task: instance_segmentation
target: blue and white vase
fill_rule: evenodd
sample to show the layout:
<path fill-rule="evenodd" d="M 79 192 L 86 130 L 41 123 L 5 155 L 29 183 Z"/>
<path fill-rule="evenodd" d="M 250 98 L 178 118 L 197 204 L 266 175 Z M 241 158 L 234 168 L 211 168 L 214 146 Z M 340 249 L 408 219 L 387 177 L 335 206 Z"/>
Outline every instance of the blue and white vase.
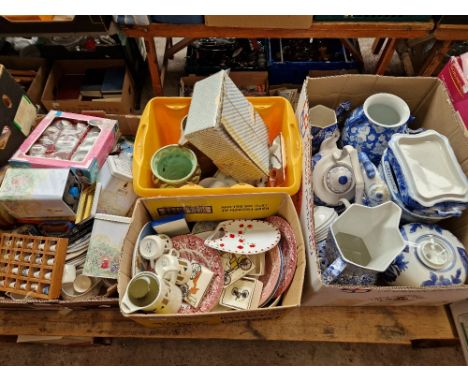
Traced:
<path fill-rule="evenodd" d="M 309 125 L 311 130 L 312 138 L 312 154 L 316 154 L 320 149 L 320 145 L 325 139 L 330 137 L 337 133 L 339 133 L 337 121 L 337 116 L 334 110 L 323 105 L 317 105 L 309 108 Z"/>
<path fill-rule="evenodd" d="M 408 133 L 408 128 L 407 124 L 410 118 L 410 110 L 405 101 L 396 95 L 385 93 L 377 93 L 367 98 L 363 105 L 355 109 L 350 116 L 345 122 L 341 138 L 343 145 L 350 145 L 362 152 L 366 153 L 371 161 L 376 165 L 378 165 L 391 137 L 396 133 Z"/>

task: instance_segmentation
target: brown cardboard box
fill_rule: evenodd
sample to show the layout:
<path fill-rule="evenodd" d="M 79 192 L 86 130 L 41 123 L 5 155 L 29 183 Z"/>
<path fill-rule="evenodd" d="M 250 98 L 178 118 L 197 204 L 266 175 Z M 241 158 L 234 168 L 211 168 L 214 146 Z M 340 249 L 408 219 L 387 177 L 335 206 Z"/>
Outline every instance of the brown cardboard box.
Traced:
<path fill-rule="evenodd" d="M 257 15 L 253 16 L 239 15 L 205 15 L 205 25 L 209 26 L 218 27 L 249 28 L 298 29 L 306 29 L 310 28 L 313 19 L 312 16 L 302 15 L 292 15 L 288 16 L 282 15 L 281 16 L 275 15 L 261 16 Z"/>
<path fill-rule="evenodd" d="M 322 283 L 314 242 L 313 213 L 313 195 L 311 185 L 311 138 L 307 123 L 309 106 L 321 104 L 335 109 L 343 100 L 351 100 L 354 107 L 360 106 L 369 95 L 379 92 L 388 92 L 397 95 L 406 101 L 416 119 L 417 126 L 435 130 L 445 135 L 449 140 L 457 158 L 466 174 L 468 173 L 468 130 L 465 129 L 459 116 L 453 108 L 446 90 L 441 81 L 435 78 L 421 77 L 386 77 L 371 75 L 345 75 L 341 76 L 318 78 L 307 78 L 300 95 L 296 113 L 303 139 L 303 170 L 300 213 L 306 248 L 308 263 L 304 292 L 303 304 L 312 306 L 371 305 L 440 305 L 468 298 L 468 285 L 444 287 L 404 287 L 378 286 L 360 287 L 333 285 L 326 285 Z M 448 229 L 460 239 L 468 249 L 468 210 L 462 217 L 441 222 L 441 225 Z"/>
<path fill-rule="evenodd" d="M 13 69 L 22 70 L 33 70 L 37 72 L 32 82 L 26 90 L 26 94 L 33 103 L 37 105 L 41 105 L 41 96 L 47 79 L 48 69 L 46 59 L 41 58 L 10 56 L 0 56 L 0 64 L 4 65 L 9 70 Z"/>
<path fill-rule="evenodd" d="M 274 318 L 300 305 L 305 269 L 305 259 L 304 244 L 298 217 L 290 196 L 284 193 L 270 193 L 266 194 L 217 195 L 205 197 L 201 196 L 192 197 L 188 196 L 150 198 L 138 200 L 132 217 L 132 221 L 124 243 L 118 282 L 119 297 L 122 297 L 131 278 L 131 272 L 132 256 L 139 233 L 144 225 L 156 214 L 164 208 L 185 208 L 185 215 L 188 221 L 207 220 L 223 220 L 239 218 L 246 218 L 246 214 L 251 218 L 255 219 L 277 214 L 286 219 L 294 230 L 297 242 L 298 260 L 296 271 L 292 283 L 283 296 L 280 306 L 269 308 L 262 308 L 246 311 L 210 312 L 206 313 L 181 315 L 167 315 L 141 312 L 123 315 L 147 327 L 154 327 L 162 325 L 188 325 L 196 323 L 205 323 L 210 324 L 255 319 Z"/>
<path fill-rule="evenodd" d="M 107 308 L 116 306 L 119 300 L 115 297 L 97 297 L 95 296 L 71 301 L 59 300 L 41 300 L 37 299 L 19 300 L 13 300 L 0 294 L 0 309 L 43 309 L 47 310 L 76 309 Z M 95 115 L 103 118 L 116 119 L 119 123 L 119 130 L 122 135 L 132 136 L 136 135 L 139 123 L 140 117 L 139 115 L 119 115 L 107 114 L 97 111 L 90 111 L 84 114 Z"/>
<path fill-rule="evenodd" d="M 57 110 L 80 113 L 84 110 L 101 110 L 109 114 L 128 114 L 132 113 L 134 106 L 134 87 L 132 79 L 128 70 L 126 72 L 123 85 L 122 96 L 119 101 L 100 100 L 92 101 L 84 101 L 79 99 L 73 100 L 56 100 L 55 96 L 60 78 L 65 74 L 84 74 L 87 69 L 116 67 L 125 65 L 124 60 L 112 59 L 103 59 L 99 60 L 58 60 L 53 65 L 46 83 L 44 91 L 41 99 L 44 106 L 49 110 Z"/>
<path fill-rule="evenodd" d="M 30 132 L 36 117 L 36 108 L 23 90 L 8 72 L 3 65 L 0 64 L 0 162 L 0 167 L 4 166 L 24 141 Z"/>
<path fill-rule="evenodd" d="M 264 96 L 268 94 L 268 71 L 250 71 L 240 72 L 230 71 L 228 75 L 245 96 Z M 189 75 L 180 78 L 180 86 L 179 97 L 188 97 L 192 96 L 193 90 L 195 83 L 206 78 L 206 76 Z"/>

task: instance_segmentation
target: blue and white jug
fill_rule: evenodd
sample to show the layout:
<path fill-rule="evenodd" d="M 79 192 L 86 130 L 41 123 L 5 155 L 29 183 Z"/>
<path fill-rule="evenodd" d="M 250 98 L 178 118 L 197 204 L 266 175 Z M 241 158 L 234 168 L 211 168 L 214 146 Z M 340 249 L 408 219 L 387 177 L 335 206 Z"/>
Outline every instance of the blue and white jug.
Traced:
<path fill-rule="evenodd" d="M 391 137 L 396 133 L 408 133 L 408 128 L 407 124 L 410 118 L 410 109 L 404 100 L 395 95 L 387 93 L 377 93 L 367 98 L 362 106 L 356 108 L 345 122 L 342 134 L 342 144 L 352 146 L 360 151 L 364 152 L 375 165 L 378 165 Z"/>

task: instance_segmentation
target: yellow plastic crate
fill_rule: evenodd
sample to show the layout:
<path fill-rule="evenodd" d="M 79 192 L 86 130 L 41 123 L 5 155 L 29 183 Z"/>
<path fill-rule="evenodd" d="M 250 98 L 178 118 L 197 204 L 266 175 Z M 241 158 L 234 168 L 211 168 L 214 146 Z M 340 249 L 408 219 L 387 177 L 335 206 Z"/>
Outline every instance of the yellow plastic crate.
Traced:
<path fill-rule="evenodd" d="M 205 188 L 189 185 L 178 188 L 156 188 L 153 183 L 150 162 L 152 156 L 157 149 L 166 145 L 177 143 L 180 137 L 180 122 L 188 112 L 191 98 L 187 97 L 155 97 L 148 102 L 142 115 L 135 140 L 133 164 L 133 178 L 134 190 L 137 195 L 144 197 L 190 195 L 209 195 L 274 192 L 285 192 L 291 195 L 296 194 L 300 188 L 302 168 L 302 146 L 301 139 L 293 109 L 289 102 L 283 97 L 247 97 L 263 119 L 269 130 L 269 139 L 270 143 L 281 131 L 285 142 L 285 150 L 287 162 L 285 186 L 273 187 L 263 187 L 235 186 L 231 188 Z"/>

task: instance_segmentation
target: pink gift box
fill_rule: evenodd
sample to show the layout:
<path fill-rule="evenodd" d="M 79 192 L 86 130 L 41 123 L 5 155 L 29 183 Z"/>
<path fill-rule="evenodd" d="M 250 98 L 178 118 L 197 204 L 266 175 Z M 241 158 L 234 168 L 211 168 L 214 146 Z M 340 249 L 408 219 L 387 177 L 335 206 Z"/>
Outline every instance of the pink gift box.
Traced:
<path fill-rule="evenodd" d="M 85 182 L 94 183 L 100 169 L 103 165 L 114 145 L 116 140 L 118 125 L 117 121 L 108 119 L 85 115 L 65 112 L 51 110 L 37 126 L 20 147 L 10 160 L 10 164 L 14 167 L 55 168 L 69 168 Z M 56 122 L 57 119 L 64 120 L 70 120 L 74 123 L 81 122 L 93 127 L 97 127 L 100 131 L 92 146 L 87 153 L 82 161 L 78 161 L 68 159 L 48 158 L 28 155 L 32 146 L 38 143 L 44 132 L 49 126 Z"/>
<path fill-rule="evenodd" d="M 453 105 L 454 107 L 459 113 L 467 129 L 468 129 L 468 79 L 463 72 L 460 57 L 451 57 L 449 61 L 440 73 L 438 77 L 443 81 L 447 89 Z"/>

